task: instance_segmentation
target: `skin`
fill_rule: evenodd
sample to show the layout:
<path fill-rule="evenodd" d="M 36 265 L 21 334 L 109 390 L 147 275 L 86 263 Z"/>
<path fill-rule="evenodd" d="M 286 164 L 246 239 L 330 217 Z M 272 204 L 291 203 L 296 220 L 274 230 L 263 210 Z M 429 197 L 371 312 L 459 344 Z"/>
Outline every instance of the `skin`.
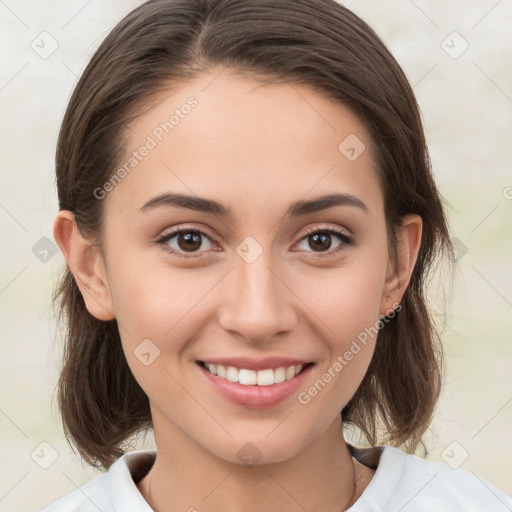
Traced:
<path fill-rule="evenodd" d="M 103 200 L 106 211 L 105 234 L 101 250 L 79 234 L 71 212 L 59 211 L 53 233 L 79 285 L 90 313 L 101 320 L 117 319 L 125 354 L 132 372 L 150 400 L 158 456 L 151 472 L 138 483 L 138 489 L 155 510 L 248 511 L 311 511 L 340 510 L 356 502 L 375 472 L 351 458 L 342 431 L 340 411 L 353 395 L 364 376 L 375 347 L 374 337 L 306 406 L 298 402 L 296 393 L 275 406 L 257 410 L 237 405 L 220 396 L 198 372 L 195 360 L 238 355 L 258 358 L 275 355 L 295 357 L 316 363 L 300 391 L 309 389 L 364 330 L 374 325 L 398 304 L 408 284 L 419 250 L 422 223 L 418 215 L 405 216 L 399 241 L 398 262 L 390 258 L 386 236 L 383 196 L 371 154 L 371 140 L 362 123 L 351 111 L 305 85 L 266 85 L 228 70 L 213 69 L 163 94 L 133 125 L 126 157 L 142 146 L 151 132 L 192 95 L 199 103 Z M 161 207 L 140 213 L 141 206 L 161 192 L 178 192 L 214 199 L 234 211 L 231 219 L 183 208 Z M 368 211 L 347 204 L 293 219 L 283 217 L 290 203 L 336 192 L 350 193 L 363 201 Z M 154 240 L 177 227 L 203 230 L 208 236 L 192 254 L 179 245 L 177 235 L 167 245 L 185 256 L 172 255 Z M 331 235 L 331 246 L 316 246 L 304 230 L 337 228 L 354 239 L 350 246 Z M 355 134 L 367 148 L 352 162 L 337 147 L 350 134 Z M 260 257 L 248 264 L 235 250 L 248 235 L 254 238 L 262 249 Z M 160 349 L 160 356 L 146 367 L 133 352 L 148 337 Z M 250 441 L 261 457 L 255 466 L 245 466 L 236 453 Z"/>

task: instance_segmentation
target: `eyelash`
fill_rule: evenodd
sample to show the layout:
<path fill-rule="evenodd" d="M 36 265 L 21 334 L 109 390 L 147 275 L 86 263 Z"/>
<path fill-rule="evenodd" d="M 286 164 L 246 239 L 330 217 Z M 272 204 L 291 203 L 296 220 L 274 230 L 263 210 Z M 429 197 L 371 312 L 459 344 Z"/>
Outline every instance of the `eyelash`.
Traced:
<path fill-rule="evenodd" d="M 306 230 L 304 236 L 298 241 L 300 242 L 315 234 L 328 234 L 333 235 L 339 239 L 341 243 L 341 245 L 334 249 L 318 253 L 314 253 L 319 258 L 330 257 L 345 249 L 353 243 L 352 238 L 341 231 L 331 228 L 314 228 Z M 201 257 L 201 252 L 195 254 L 191 253 L 187 254 L 178 252 L 170 248 L 167 244 L 171 239 L 180 234 L 193 232 L 197 233 L 213 242 L 212 237 L 198 228 L 180 228 L 163 235 L 163 236 L 156 240 L 155 244 L 162 246 L 165 251 L 178 257 L 191 258 Z"/>

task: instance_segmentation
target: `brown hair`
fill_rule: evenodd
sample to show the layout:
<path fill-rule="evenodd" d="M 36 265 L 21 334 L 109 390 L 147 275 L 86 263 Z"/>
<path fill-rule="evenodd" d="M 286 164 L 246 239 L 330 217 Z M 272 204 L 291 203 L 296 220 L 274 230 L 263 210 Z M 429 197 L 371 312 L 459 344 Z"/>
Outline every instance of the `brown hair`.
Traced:
<path fill-rule="evenodd" d="M 131 11 L 109 34 L 90 60 L 69 101 L 58 139 L 56 166 L 59 208 L 73 212 L 80 233 L 101 245 L 104 210 L 93 192 L 111 177 L 125 150 L 130 121 L 138 118 L 144 105 L 164 89 L 173 87 L 209 68 L 218 65 L 272 81 L 307 84 L 328 97 L 351 108 L 369 130 L 383 193 L 390 251 L 396 254 L 397 233 L 404 215 L 411 213 L 420 215 L 423 221 L 421 247 L 409 286 L 403 296 L 401 312 L 381 325 L 375 352 L 364 380 L 342 412 L 344 423 L 358 426 L 371 444 L 377 444 L 379 428 L 384 428 L 385 442 L 414 452 L 431 421 L 442 382 L 442 355 L 438 335 L 426 302 L 424 284 L 440 254 L 447 252 L 453 261 L 453 252 L 441 201 L 433 179 L 417 101 L 401 68 L 374 31 L 354 13 L 332 0 L 152 0 Z M 68 266 L 54 292 L 54 304 L 58 304 L 59 320 L 66 324 L 63 366 L 57 389 L 66 438 L 89 464 L 107 469 L 123 452 L 123 443 L 132 435 L 152 428 L 148 398 L 133 377 L 123 353 L 116 321 L 100 321 L 90 314 Z"/>

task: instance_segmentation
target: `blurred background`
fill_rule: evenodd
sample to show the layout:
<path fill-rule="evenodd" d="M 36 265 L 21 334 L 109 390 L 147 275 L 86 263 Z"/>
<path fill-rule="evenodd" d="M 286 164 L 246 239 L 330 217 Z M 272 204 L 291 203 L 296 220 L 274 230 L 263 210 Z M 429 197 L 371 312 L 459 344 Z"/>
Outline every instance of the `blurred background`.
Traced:
<path fill-rule="evenodd" d="M 512 443 L 509 436 L 512 424 L 512 182 L 512 0 L 396 0 L 391 2 L 356 0 L 343 3 L 364 18 L 379 34 L 406 71 L 421 106 L 435 174 L 446 205 L 460 266 L 446 314 L 437 314 L 448 363 L 445 387 L 434 421 L 426 437 L 430 459 L 472 471 L 512 494 Z M 1 323 L 0 422 L 3 453 L 1 464 L 0 511 L 28 511 L 40 509 L 98 474 L 79 460 L 66 444 L 53 394 L 58 376 L 61 355 L 50 301 L 55 281 L 64 261 L 52 237 L 53 220 L 58 210 L 54 180 L 54 152 L 60 124 L 69 97 L 86 63 L 105 36 L 124 15 L 142 2 L 129 0 L 54 0 L 51 4 L 29 0 L 0 0 L 0 34 L 2 62 L 0 73 L 0 137 L 2 160 L 0 198 L 1 243 L 0 298 Z M 431 299 L 438 305 L 438 285 L 434 283 Z M 152 446 L 151 436 L 135 447 Z"/>

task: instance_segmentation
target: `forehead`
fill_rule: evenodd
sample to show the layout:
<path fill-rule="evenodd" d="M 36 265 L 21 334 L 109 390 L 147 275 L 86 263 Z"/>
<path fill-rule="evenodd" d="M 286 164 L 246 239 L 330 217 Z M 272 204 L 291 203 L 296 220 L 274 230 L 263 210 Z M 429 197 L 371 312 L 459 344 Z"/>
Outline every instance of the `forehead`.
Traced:
<path fill-rule="evenodd" d="M 123 176 L 107 196 L 107 202 L 117 210 L 135 213 L 154 196 L 167 192 L 178 192 L 211 198 L 232 205 L 230 209 L 235 217 L 242 208 L 273 210 L 278 214 L 292 202 L 305 197 L 340 192 L 364 197 L 378 209 L 383 202 L 371 153 L 371 140 L 361 121 L 345 106 L 335 102 L 310 87 L 296 84 L 266 84 L 224 69 L 216 69 L 201 74 L 171 91 L 163 91 L 154 100 L 151 107 L 131 127 L 127 150 L 123 161 L 119 163 L 117 169 L 124 168 Z"/>

